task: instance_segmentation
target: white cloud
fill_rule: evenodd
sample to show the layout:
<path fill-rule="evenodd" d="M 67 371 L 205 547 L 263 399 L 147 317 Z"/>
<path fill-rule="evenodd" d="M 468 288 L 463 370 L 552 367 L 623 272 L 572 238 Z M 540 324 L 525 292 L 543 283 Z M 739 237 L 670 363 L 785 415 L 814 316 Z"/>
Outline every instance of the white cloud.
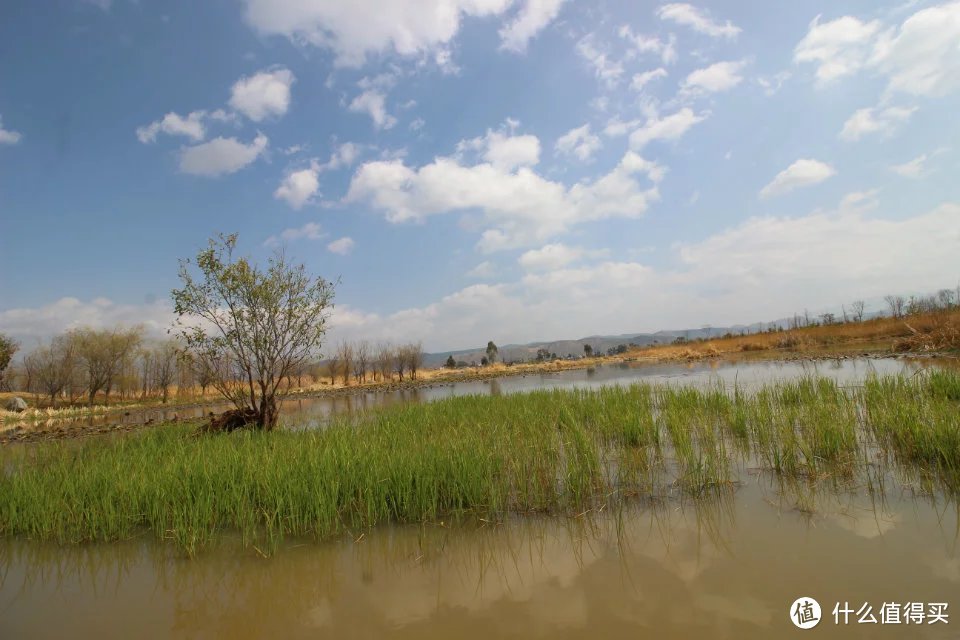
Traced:
<path fill-rule="evenodd" d="M 350 253 L 355 246 L 355 242 L 349 237 L 344 237 L 331 242 L 327 245 L 327 249 L 332 252 L 341 255 L 346 255 Z"/>
<path fill-rule="evenodd" d="M 539 243 L 582 222 L 617 217 L 640 217 L 659 196 L 657 185 L 664 177 L 664 168 L 629 151 L 614 169 L 593 181 L 582 181 L 568 187 L 561 183 L 547 180 L 527 166 L 517 166 L 516 162 L 490 161 L 468 166 L 458 157 L 438 157 L 432 162 L 419 168 L 408 167 L 401 160 L 369 162 L 361 166 L 353 178 L 346 198 L 346 202 L 365 202 L 383 211 L 390 222 L 398 223 L 446 213 L 480 211 L 488 228 L 483 232 L 478 247 L 484 251 L 493 251 Z"/>
<path fill-rule="evenodd" d="M 887 31 L 878 39 L 870 64 L 889 77 L 888 91 L 904 93 L 917 96 L 943 96 L 960 89 L 960 4 L 955 1 L 920 10 L 906 19 L 898 31 L 894 30 Z"/>
<path fill-rule="evenodd" d="M 820 84 L 825 84 L 837 79 L 856 73 L 865 65 L 870 55 L 873 40 L 880 30 L 881 24 L 876 20 L 865 23 L 854 17 L 845 16 L 829 22 L 821 23 L 819 14 L 811 23 L 807 34 L 794 49 L 794 63 L 812 63 L 817 64 L 816 78 Z"/>
<path fill-rule="evenodd" d="M 799 159 L 781 172 L 767 185 L 760 192 L 760 198 L 767 198 L 786 194 L 798 188 L 815 185 L 837 174 L 835 169 L 829 165 L 820 161 L 812 159 Z"/>
<path fill-rule="evenodd" d="M 899 27 L 885 28 L 878 19 L 867 23 L 849 15 L 823 24 L 815 18 L 805 38 L 796 46 L 793 60 L 798 63 L 808 62 L 818 64 L 816 75 L 820 85 L 865 69 L 884 75 L 888 79 L 887 92 L 929 97 L 943 96 L 960 89 L 960 48 L 956 45 L 960 38 L 960 2 L 953 1 L 922 9 L 909 16 Z"/>
<path fill-rule="evenodd" d="M 321 170 L 334 170 L 353 165 L 359 157 L 361 153 L 361 148 L 358 144 L 350 142 L 346 142 L 339 145 L 332 153 L 328 162 L 320 166 Z"/>
<path fill-rule="evenodd" d="M 524 52 L 530 40 L 534 37 L 545 27 L 556 18 L 565 0 L 527 0 L 515 18 L 501 29 L 499 33 L 502 41 L 500 48 L 516 52 Z"/>
<path fill-rule="evenodd" d="M 387 113 L 385 105 L 385 94 L 375 89 L 368 89 L 354 98 L 348 107 L 350 111 L 358 113 L 367 113 L 372 119 L 374 124 L 377 129 L 389 129 L 393 127 L 397 121 L 395 117 Z"/>
<path fill-rule="evenodd" d="M 956 248 L 960 240 L 960 205 L 947 203 L 923 214 L 891 219 L 871 215 L 861 207 L 856 210 L 819 211 L 793 218 L 763 216 L 747 220 L 730 229 L 673 248 L 676 267 L 659 269 L 637 262 L 608 260 L 585 266 L 567 266 L 543 272 L 527 273 L 517 281 L 471 285 L 424 306 L 407 308 L 381 315 L 338 304 L 332 318 L 330 339 L 423 340 L 427 350 L 435 351 L 485 345 L 491 327 L 497 328 L 498 341 L 520 343 L 549 338 L 650 331 L 710 323 L 715 326 L 775 319 L 803 309 L 831 309 L 848 300 L 877 298 L 887 294 L 955 286 Z M 159 336 L 173 318 L 169 304 L 123 305 L 104 300 L 84 302 L 68 298 L 40 307 L 0 311 L 0 330 L 32 345 L 34 340 L 80 325 L 103 327 L 144 322 Z"/>
<path fill-rule="evenodd" d="M 782 71 L 768 77 L 758 77 L 756 80 L 757 84 L 762 88 L 767 96 L 772 96 L 779 92 L 783 86 L 792 76 L 791 72 L 787 71 Z"/>
<path fill-rule="evenodd" d="M 643 90 L 646 85 L 655 80 L 660 78 L 664 78 L 668 76 L 668 72 L 663 68 L 658 68 L 656 69 L 636 74 L 632 77 L 630 88 L 633 90 L 638 92 Z"/>
<path fill-rule="evenodd" d="M 905 163 L 891 166 L 890 170 L 902 177 L 916 179 L 925 176 L 929 171 L 927 163 L 932 157 L 940 153 L 944 150 L 939 150 L 931 154 L 923 154 Z"/>
<path fill-rule="evenodd" d="M 591 133 L 590 124 L 585 124 L 581 127 L 572 129 L 558 139 L 555 145 L 556 150 L 563 154 L 574 155 L 582 161 L 588 161 L 592 159 L 594 154 L 603 146 L 599 137 Z"/>
<path fill-rule="evenodd" d="M 648 118 L 645 124 L 631 133 L 630 138 L 630 148 L 634 150 L 640 150 L 652 141 L 659 140 L 673 141 L 680 138 L 695 125 L 703 121 L 708 117 L 707 113 L 696 114 L 689 108 L 685 107 L 679 111 L 666 117 L 655 116 Z"/>
<path fill-rule="evenodd" d="M 494 277 L 496 274 L 496 269 L 494 264 L 489 261 L 483 261 L 467 272 L 465 275 L 470 278 L 481 279 L 488 279 Z"/>
<path fill-rule="evenodd" d="M 291 242 L 302 239 L 317 240 L 324 238 L 327 234 L 323 232 L 320 224 L 313 222 L 309 222 L 298 228 L 289 228 L 284 230 L 277 236 L 271 236 L 263 243 L 267 246 L 276 246 L 284 242 Z"/>
<path fill-rule="evenodd" d="M 396 53 L 405 57 L 429 53 L 447 46 L 459 31 L 461 19 L 466 16 L 478 17 L 501 15 L 513 4 L 511 0 L 354 0 L 347 2 L 340 0 L 289 0 L 279 3 L 274 0 L 246 0 L 245 20 L 256 30 L 265 35 L 282 35 L 297 43 L 304 43 L 332 50 L 339 66 L 360 67 L 370 55 Z M 532 31 L 533 24 L 541 13 L 533 9 L 530 18 L 512 32 L 517 39 Z"/>
<path fill-rule="evenodd" d="M 687 26 L 700 33 L 716 38 L 735 39 L 742 30 L 729 21 L 724 24 L 714 21 L 709 15 L 697 8 L 687 3 L 670 3 L 657 8 L 656 14 L 661 20 L 670 21 L 680 25 Z"/>
<path fill-rule="evenodd" d="M 311 203 L 314 197 L 319 191 L 319 174 L 321 169 L 319 163 L 314 159 L 307 168 L 296 171 L 289 172 L 274 193 L 274 198 L 286 201 L 291 208 L 298 210 L 307 204 Z"/>
<path fill-rule="evenodd" d="M 618 83 L 624 72 L 623 62 L 613 60 L 608 51 L 604 51 L 593 34 L 589 34 L 578 41 L 576 47 L 577 53 L 591 65 L 597 78 L 610 88 Z"/>
<path fill-rule="evenodd" d="M 168 135 L 177 135 L 187 137 L 197 143 L 205 138 L 205 129 L 202 121 L 207 115 L 205 111 L 199 110 L 190 113 L 185 117 L 173 112 L 168 113 L 161 119 L 136 129 L 136 134 L 139 141 L 145 144 L 155 142 L 157 135 L 161 132 Z"/>
<path fill-rule="evenodd" d="M 0 117 L 0 144 L 4 144 L 13 145 L 18 143 L 22 139 L 22 135 L 16 131 L 4 129 L 3 126 L 2 117 Z"/>
<path fill-rule="evenodd" d="M 868 134 L 880 133 L 888 135 L 894 132 L 897 127 L 907 121 L 917 108 L 893 107 L 884 108 L 866 108 L 858 110 L 846 121 L 839 135 L 842 140 L 855 141 Z"/>
<path fill-rule="evenodd" d="M 541 148 L 539 140 L 536 136 L 527 134 L 523 135 L 515 135 L 501 131 L 488 130 L 485 136 L 462 141 L 457 146 L 458 154 L 467 151 L 478 151 L 484 160 L 500 170 L 509 172 L 519 167 L 538 165 Z"/>
<path fill-rule="evenodd" d="M 690 73 L 684 81 L 681 87 L 681 92 L 691 95 L 722 92 L 730 90 L 740 84 L 743 79 L 741 72 L 746 63 L 742 61 L 726 61 L 716 63 L 704 68 L 698 69 Z"/>
<path fill-rule="evenodd" d="M 561 243 L 547 244 L 539 249 L 530 250 L 524 253 L 519 257 L 518 262 L 524 269 L 533 271 L 550 270 L 558 269 L 579 260 L 588 253 L 579 247 L 570 247 Z"/>
<path fill-rule="evenodd" d="M 629 42 L 630 46 L 626 57 L 631 59 L 642 56 L 644 54 L 655 54 L 660 56 L 663 64 L 669 65 L 675 63 L 678 57 L 676 49 L 676 37 L 671 33 L 666 42 L 655 36 L 650 36 L 634 33 L 630 25 L 622 25 L 618 31 L 619 36 Z"/>
<path fill-rule="evenodd" d="M 212 177 L 234 173 L 254 162 L 266 149 L 268 145 L 268 137 L 259 132 L 254 140 L 247 144 L 239 141 L 235 138 L 227 138 L 219 137 L 202 144 L 183 148 L 180 153 L 179 166 L 181 171 L 190 174 Z"/>
<path fill-rule="evenodd" d="M 295 80 L 293 73 L 284 67 L 275 69 L 261 71 L 249 77 L 242 77 L 233 85 L 229 103 L 232 108 L 242 113 L 255 122 L 259 122 L 269 117 L 278 117 L 284 115 L 289 108 L 291 95 L 291 86 Z"/>

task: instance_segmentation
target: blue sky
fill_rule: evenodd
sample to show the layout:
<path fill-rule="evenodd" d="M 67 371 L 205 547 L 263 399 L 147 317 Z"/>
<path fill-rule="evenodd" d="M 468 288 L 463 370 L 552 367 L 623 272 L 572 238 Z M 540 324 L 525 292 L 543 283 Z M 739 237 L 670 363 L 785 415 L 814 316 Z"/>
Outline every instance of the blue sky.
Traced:
<path fill-rule="evenodd" d="M 333 337 L 420 340 L 435 350 L 484 344 L 756 321 L 883 296 L 957 286 L 960 270 L 960 188 L 956 179 L 960 82 L 960 2 L 584 2 L 576 0 L 320 0 L 175 2 L 79 1 L 4 3 L 0 16 L 0 328 L 31 344 L 76 324 L 144 323 L 154 331 L 168 325 L 178 258 L 191 256 L 216 232 L 239 232 L 242 251 L 261 260 L 281 245 L 318 275 L 340 279 Z"/>

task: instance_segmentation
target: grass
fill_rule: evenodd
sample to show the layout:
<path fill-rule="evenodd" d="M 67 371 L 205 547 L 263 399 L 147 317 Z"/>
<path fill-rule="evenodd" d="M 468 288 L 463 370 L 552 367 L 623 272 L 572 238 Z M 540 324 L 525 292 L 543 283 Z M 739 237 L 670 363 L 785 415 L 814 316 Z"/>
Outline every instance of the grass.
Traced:
<path fill-rule="evenodd" d="M 494 520 L 511 514 L 535 512 L 577 514 L 634 496 L 706 495 L 734 485 L 744 465 L 759 465 L 782 480 L 808 482 L 823 478 L 856 478 L 878 455 L 901 469 L 924 474 L 938 490 L 954 494 L 960 491 L 960 373 L 936 371 L 913 377 L 870 377 L 862 388 L 842 389 L 826 378 L 774 383 L 749 394 L 738 388 L 610 387 L 593 390 L 554 390 L 496 397 L 472 396 L 395 408 L 351 419 L 343 418 L 319 430 L 198 436 L 190 425 L 170 425 L 133 436 L 44 444 L 8 450 L 0 461 L 0 535 L 70 543 L 124 539 L 148 532 L 192 553 L 213 542 L 221 532 L 240 532 L 246 544 L 275 544 L 285 536 L 327 538 L 387 523 L 437 521 L 469 515 Z"/>

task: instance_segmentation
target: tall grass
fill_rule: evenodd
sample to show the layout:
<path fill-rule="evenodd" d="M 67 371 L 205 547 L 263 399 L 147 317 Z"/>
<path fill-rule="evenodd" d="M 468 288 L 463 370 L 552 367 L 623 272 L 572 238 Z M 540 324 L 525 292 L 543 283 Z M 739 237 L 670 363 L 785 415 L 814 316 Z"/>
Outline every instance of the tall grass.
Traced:
<path fill-rule="evenodd" d="M 594 390 L 555 390 L 496 397 L 459 397 L 428 404 L 403 406 L 343 420 L 315 430 L 198 436 L 190 425 L 167 425 L 138 435 L 78 442 L 47 443 L 8 451 L 0 460 L 0 534 L 70 543 L 123 539 L 149 532 L 192 553 L 226 531 L 238 531 L 247 544 L 277 543 L 283 536 L 326 538 L 390 522 L 438 521 L 465 515 L 494 519 L 530 511 L 575 514 L 632 496 L 699 495 L 734 485 L 744 464 L 760 466 L 793 483 L 865 474 L 876 453 L 905 469 L 920 469 L 940 491 L 960 492 L 960 374 L 935 372 L 917 377 L 870 377 L 862 388 L 844 389 L 825 378 L 773 383 L 750 394 L 736 388 L 611 387 Z"/>

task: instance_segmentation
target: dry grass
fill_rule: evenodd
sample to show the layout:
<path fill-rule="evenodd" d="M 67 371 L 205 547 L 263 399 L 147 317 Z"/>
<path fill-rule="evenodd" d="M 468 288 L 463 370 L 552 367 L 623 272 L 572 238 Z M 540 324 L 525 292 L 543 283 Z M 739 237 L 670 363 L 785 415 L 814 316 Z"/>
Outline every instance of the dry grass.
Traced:
<path fill-rule="evenodd" d="M 861 322 L 801 328 L 772 333 L 764 333 L 713 339 L 681 345 L 662 345 L 634 350 L 630 355 L 659 360 L 694 360 L 739 353 L 760 352 L 793 353 L 805 355 L 823 355 L 853 351 L 890 352 L 920 351 L 922 352 L 960 350 L 960 308 L 911 316 L 903 319 L 877 318 Z"/>

